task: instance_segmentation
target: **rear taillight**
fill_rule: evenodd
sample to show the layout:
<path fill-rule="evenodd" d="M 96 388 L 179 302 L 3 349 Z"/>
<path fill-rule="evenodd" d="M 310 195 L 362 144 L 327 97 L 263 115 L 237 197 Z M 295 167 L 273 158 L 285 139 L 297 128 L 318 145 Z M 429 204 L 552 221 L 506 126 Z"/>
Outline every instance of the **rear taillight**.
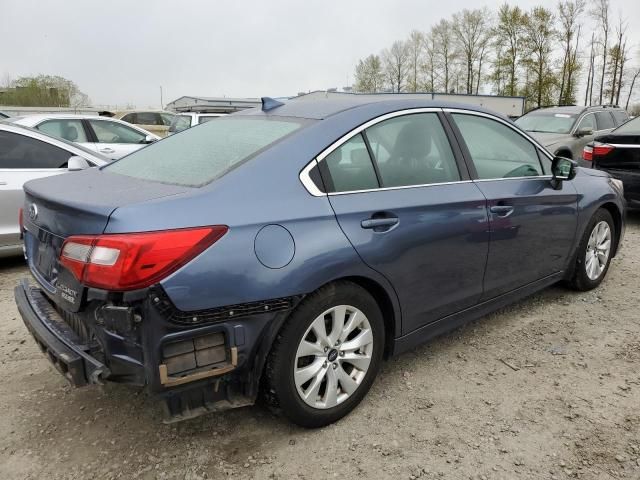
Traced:
<path fill-rule="evenodd" d="M 607 155 L 615 149 L 615 147 L 611 145 L 605 144 L 586 145 L 583 150 L 583 159 L 587 161 L 593 161 L 597 157 L 603 157 Z"/>
<path fill-rule="evenodd" d="M 228 226 L 211 226 L 198 228 L 123 234 L 109 234 L 94 236 L 71 236 L 63 244 L 60 261 L 84 285 L 103 289 L 120 291 L 140 289 L 150 286 L 166 277 L 191 260 L 222 237 L 228 230 Z"/>

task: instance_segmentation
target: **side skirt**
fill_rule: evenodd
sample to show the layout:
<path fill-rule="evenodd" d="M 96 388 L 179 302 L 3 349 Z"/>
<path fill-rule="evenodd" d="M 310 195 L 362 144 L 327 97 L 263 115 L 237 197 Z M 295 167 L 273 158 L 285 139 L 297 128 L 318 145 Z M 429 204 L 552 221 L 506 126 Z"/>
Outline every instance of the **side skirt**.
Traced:
<path fill-rule="evenodd" d="M 533 294 L 563 279 L 565 272 L 559 272 L 526 285 L 515 290 L 484 302 L 426 325 L 394 340 L 393 355 L 397 355 L 410 350 L 438 336 L 448 332 L 460 326 Z"/>

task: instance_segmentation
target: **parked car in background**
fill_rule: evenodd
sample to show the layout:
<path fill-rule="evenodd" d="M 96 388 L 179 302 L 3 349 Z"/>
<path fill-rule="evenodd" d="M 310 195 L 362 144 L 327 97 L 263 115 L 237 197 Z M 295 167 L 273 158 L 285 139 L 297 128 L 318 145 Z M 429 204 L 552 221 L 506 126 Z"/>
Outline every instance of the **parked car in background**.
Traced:
<path fill-rule="evenodd" d="M 112 160 L 118 159 L 160 139 L 160 137 L 141 128 L 116 119 L 87 115 L 59 114 L 41 114 L 18 117 L 13 117 L 6 120 L 13 123 L 34 128 L 53 136 L 77 143 L 89 149 L 100 153 Z"/>
<path fill-rule="evenodd" d="M 0 257 L 15 255 L 22 252 L 18 213 L 24 202 L 23 185 L 26 181 L 67 172 L 69 168 L 75 169 L 83 163 L 78 158 L 69 166 L 69 159 L 73 157 L 81 157 L 91 166 L 101 166 L 109 162 L 106 158 L 79 145 L 68 142 L 16 124 L 0 122 Z"/>
<path fill-rule="evenodd" d="M 562 280 L 579 290 L 592 290 L 603 280 L 623 236 L 625 206 L 620 182 L 597 170 L 577 168 L 572 160 L 554 156 L 511 122 L 480 108 L 422 100 L 379 100 L 354 97 L 349 99 L 281 103 L 265 98 L 263 109 L 246 110 L 171 136 L 103 168 L 26 184 L 25 210 L 38 209 L 37 218 L 24 218 L 25 251 L 37 285 L 24 281 L 14 290 L 18 308 L 27 326 L 47 354 L 76 386 L 111 381 L 143 386 L 165 400 L 170 419 L 179 420 L 208 411 L 251 404 L 259 394 L 291 420 L 308 428 L 331 424 L 354 409 L 370 389 L 384 357 L 407 351 L 435 336 Z"/>
<path fill-rule="evenodd" d="M 187 112 L 185 113 L 180 113 L 176 115 L 171 124 L 169 130 L 169 134 L 177 133 L 199 124 L 205 123 L 211 120 L 227 115 L 223 113 L 209 113 Z"/>
<path fill-rule="evenodd" d="M 527 113 L 515 121 L 518 126 L 528 132 L 554 154 L 576 160 L 583 166 L 589 166 L 582 161 L 582 153 L 584 146 L 593 140 L 595 136 L 604 134 L 627 121 L 629 117 L 626 110 L 618 107 L 602 106 L 583 107 L 579 106 L 561 106 L 557 107 L 541 108 Z"/>
<path fill-rule="evenodd" d="M 623 182 L 625 197 L 632 207 L 640 207 L 640 117 L 636 117 L 606 135 L 599 136 L 592 142 L 584 148 L 583 159 L 592 164 L 595 169 L 604 171 Z"/>
<path fill-rule="evenodd" d="M 167 136 L 171 124 L 175 117 L 175 113 L 164 111 L 156 111 L 143 110 L 139 111 L 118 111 L 113 113 L 112 117 L 140 127 L 161 137 Z"/>

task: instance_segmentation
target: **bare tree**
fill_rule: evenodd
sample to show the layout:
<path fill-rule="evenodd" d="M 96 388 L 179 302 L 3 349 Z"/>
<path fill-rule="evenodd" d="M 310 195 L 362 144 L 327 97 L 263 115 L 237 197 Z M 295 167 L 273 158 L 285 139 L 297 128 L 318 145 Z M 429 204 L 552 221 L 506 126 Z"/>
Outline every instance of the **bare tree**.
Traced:
<path fill-rule="evenodd" d="M 452 79 L 451 72 L 456 55 L 454 47 L 454 39 L 451 22 L 442 18 L 439 23 L 433 27 L 432 32 L 434 39 L 434 45 L 435 49 L 434 56 L 436 66 L 443 72 L 442 79 L 442 91 L 449 93 Z"/>
<path fill-rule="evenodd" d="M 626 111 L 630 108 L 629 107 L 630 100 L 632 96 L 635 84 L 637 80 L 640 76 L 640 67 L 638 67 L 633 75 L 625 107 Z"/>
<path fill-rule="evenodd" d="M 524 39 L 528 57 L 524 62 L 530 64 L 534 79 L 531 85 L 531 90 L 530 95 L 532 100 L 535 100 L 537 107 L 547 103 L 551 103 L 551 94 L 555 79 L 553 74 L 550 69 L 554 38 L 556 37 L 556 32 L 553 27 L 554 20 L 554 16 L 552 12 L 542 7 L 534 7 L 532 11 L 527 16 Z"/>
<path fill-rule="evenodd" d="M 505 3 L 499 8 L 497 24 L 494 30 L 494 46 L 498 49 L 494 63 L 494 78 L 496 74 L 501 77 L 506 73 L 507 77 L 503 90 L 499 89 L 499 93 L 513 96 L 517 95 L 517 77 L 518 63 L 522 55 L 522 38 L 524 29 L 525 15 L 523 11 L 517 6 L 511 7 Z"/>
<path fill-rule="evenodd" d="M 424 47 L 425 53 L 424 57 L 425 61 L 423 65 L 423 69 L 425 72 L 426 78 L 425 83 L 426 89 L 430 92 L 435 92 L 436 88 L 435 84 L 436 84 L 437 71 L 436 67 L 437 43 L 432 29 L 431 31 L 424 36 Z"/>
<path fill-rule="evenodd" d="M 378 92 L 382 90 L 384 81 L 384 74 L 381 59 L 376 55 L 369 55 L 369 56 L 359 61 L 356 67 L 355 82 L 355 88 L 357 92 L 370 93 Z"/>
<path fill-rule="evenodd" d="M 585 0 L 563 0 L 558 3 L 559 20 L 560 24 L 559 37 L 563 44 L 563 57 L 561 79 L 558 104 L 571 103 L 571 98 L 574 92 L 567 92 L 566 86 L 568 86 L 567 78 L 575 65 L 574 61 L 576 57 L 573 52 L 573 41 L 576 28 L 579 22 L 579 18 L 583 11 L 585 6 Z"/>
<path fill-rule="evenodd" d="M 464 9 L 462 12 L 454 14 L 452 24 L 460 55 L 465 60 L 466 74 L 466 93 L 470 94 L 473 93 L 475 71 L 474 66 L 479 60 L 486 47 L 490 33 L 490 14 L 487 8 L 482 9 L 470 10 Z"/>
<path fill-rule="evenodd" d="M 425 46 L 425 38 L 423 33 L 417 30 L 412 30 L 406 43 L 406 47 L 408 51 L 409 61 L 408 91 L 412 92 L 416 92 L 421 88 L 420 75 L 422 72 L 422 68 Z"/>
<path fill-rule="evenodd" d="M 602 67 L 600 83 L 599 100 L 599 104 L 603 104 L 603 98 L 605 81 L 605 77 L 607 65 L 608 45 L 610 29 L 610 0 L 594 0 L 595 4 L 590 12 L 591 15 L 598 24 L 602 34 L 602 38 L 600 39 L 602 47 Z"/>
<path fill-rule="evenodd" d="M 399 93 L 405 89 L 407 82 L 409 70 L 409 51 L 405 42 L 397 41 L 392 44 L 391 49 L 385 49 L 382 54 L 385 74 L 392 91 Z"/>

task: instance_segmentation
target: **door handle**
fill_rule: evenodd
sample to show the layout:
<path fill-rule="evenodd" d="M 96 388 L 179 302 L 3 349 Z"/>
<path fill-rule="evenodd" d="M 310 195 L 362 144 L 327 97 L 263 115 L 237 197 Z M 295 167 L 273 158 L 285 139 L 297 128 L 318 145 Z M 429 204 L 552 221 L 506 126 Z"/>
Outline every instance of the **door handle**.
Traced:
<path fill-rule="evenodd" d="M 398 224 L 399 220 L 397 217 L 388 217 L 384 218 L 374 218 L 366 219 L 361 221 L 361 227 L 364 229 L 381 229 L 378 231 L 384 231 Z"/>
<path fill-rule="evenodd" d="M 106 147 L 99 150 L 102 153 L 114 153 L 115 151 L 114 149 Z"/>
<path fill-rule="evenodd" d="M 514 208 L 513 206 L 507 205 L 495 205 L 491 207 L 490 208 L 490 212 L 502 217 L 504 217 L 508 216 L 513 212 Z"/>

